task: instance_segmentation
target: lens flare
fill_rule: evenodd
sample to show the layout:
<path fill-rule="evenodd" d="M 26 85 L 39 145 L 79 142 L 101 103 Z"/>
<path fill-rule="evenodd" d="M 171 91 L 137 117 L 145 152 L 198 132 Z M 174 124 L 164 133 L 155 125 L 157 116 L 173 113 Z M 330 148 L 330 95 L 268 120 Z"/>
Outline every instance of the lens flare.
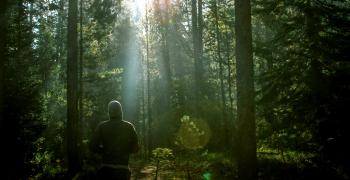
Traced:
<path fill-rule="evenodd" d="M 176 139 L 176 144 L 188 149 L 192 149 L 192 150 L 204 148 L 207 144 L 209 141 L 211 137 L 211 131 L 209 126 L 207 122 L 203 120 L 199 119 L 190 118 L 189 116 L 185 116 L 181 118 L 181 125 L 178 131 Z"/>

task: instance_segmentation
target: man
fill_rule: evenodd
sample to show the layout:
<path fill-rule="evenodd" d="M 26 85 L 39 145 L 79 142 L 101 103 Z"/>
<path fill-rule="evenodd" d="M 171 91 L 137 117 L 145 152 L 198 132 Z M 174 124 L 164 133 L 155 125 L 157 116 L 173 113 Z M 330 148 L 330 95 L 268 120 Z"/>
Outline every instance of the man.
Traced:
<path fill-rule="evenodd" d="M 116 179 L 121 180 L 125 180 L 130 179 L 131 174 L 128 165 L 129 161 L 129 157 L 131 153 L 136 153 L 139 148 L 137 135 L 134 126 L 129 122 L 123 120 L 123 113 L 121 104 L 117 101 L 111 101 L 108 105 L 109 121 L 105 121 L 99 124 L 91 139 L 90 148 L 93 152 L 98 153 L 102 155 L 102 167 L 98 171 L 98 177 L 102 180 L 106 179 L 111 180 Z"/>

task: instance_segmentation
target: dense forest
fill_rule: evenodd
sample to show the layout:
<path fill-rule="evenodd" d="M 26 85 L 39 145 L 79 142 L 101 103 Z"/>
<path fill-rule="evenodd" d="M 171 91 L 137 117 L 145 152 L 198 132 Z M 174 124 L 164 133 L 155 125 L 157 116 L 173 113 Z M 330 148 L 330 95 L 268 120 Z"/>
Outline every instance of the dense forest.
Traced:
<path fill-rule="evenodd" d="M 141 150 L 130 158 L 131 179 L 219 179 L 265 180 L 282 179 L 327 179 L 336 180 L 350 179 L 350 120 L 349 116 L 350 92 L 350 0 L 89 0 L 0 0 L 0 116 L 1 158 L 0 179 L 95 179 L 102 158 L 88 149 L 92 134 L 99 123 L 108 120 L 108 103 L 112 100 L 118 100 L 123 106 L 125 120 L 135 125 Z"/>

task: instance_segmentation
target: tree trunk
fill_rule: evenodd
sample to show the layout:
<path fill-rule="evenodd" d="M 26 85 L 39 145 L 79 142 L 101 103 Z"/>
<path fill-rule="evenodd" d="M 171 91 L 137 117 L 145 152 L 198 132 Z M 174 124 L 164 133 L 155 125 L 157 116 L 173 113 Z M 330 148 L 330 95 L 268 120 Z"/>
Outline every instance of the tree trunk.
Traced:
<path fill-rule="evenodd" d="M 198 54 L 199 56 L 198 49 L 198 34 L 197 17 L 197 2 L 196 0 L 192 0 L 191 8 L 192 8 L 191 12 L 192 18 L 192 31 L 193 49 L 193 53 L 195 64 L 198 62 Z M 197 69 L 195 66 L 195 78 L 198 78 L 197 75 Z M 197 80 L 199 79 L 195 79 Z"/>
<path fill-rule="evenodd" d="M 228 76 L 228 89 L 230 105 L 229 112 L 229 114 L 232 118 L 233 116 L 233 105 L 232 88 L 233 81 L 232 78 L 232 72 L 230 58 L 230 45 L 228 33 L 226 31 L 225 35 L 226 41 L 225 39 L 226 53 L 227 62 Z"/>
<path fill-rule="evenodd" d="M 160 21 L 160 25 L 158 26 L 159 30 L 160 38 L 160 47 L 161 57 L 159 61 L 158 61 L 160 77 L 159 89 L 164 93 L 159 94 L 156 101 L 157 101 L 155 111 L 155 113 L 161 113 L 170 112 L 174 105 L 172 101 L 173 92 L 174 88 L 173 89 L 172 75 L 170 61 L 170 41 L 169 39 L 170 29 L 169 6 L 169 2 L 165 1 L 163 2 L 162 7 L 159 0 L 155 1 L 155 9 L 162 9 L 159 11 Z"/>
<path fill-rule="evenodd" d="M 197 4 L 197 0 L 191 0 L 191 11 L 192 19 L 191 17 L 192 23 L 192 35 L 193 47 L 194 67 L 194 76 L 195 84 L 194 82 L 195 87 L 193 88 L 194 90 L 194 94 L 195 100 L 197 103 L 195 104 L 199 104 L 198 102 L 200 97 L 202 93 L 201 82 L 201 76 L 199 66 L 199 61 L 200 57 L 199 56 L 199 47 L 198 23 Z M 197 109 L 198 111 L 198 106 Z"/>
<path fill-rule="evenodd" d="M 72 178 L 78 172 L 80 164 L 79 160 L 78 141 L 79 114 L 78 113 L 78 43 L 77 34 L 78 36 L 77 28 L 78 4 L 77 0 L 69 0 L 68 20 L 67 45 L 67 135 L 67 147 L 68 169 L 68 178 Z"/>
<path fill-rule="evenodd" d="M 162 56 L 163 64 L 162 62 L 163 67 L 160 70 L 162 71 L 163 68 L 163 73 L 161 73 L 164 78 L 163 80 L 165 92 L 165 106 L 171 104 L 170 96 L 171 98 L 173 88 L 172 85 L 172 76 L 170 64 L 170 60 L 169 43 L 168 30 L 169 32 L 168 24 L 166 24 L 165 27 L 164 31 L 162 34 Z"/>
<path fill-rule="evenodd" d="M 223 67 L 223 62 L 221 54 L 221 42 L 219 26 L 218 8 L 218 4 L 217 0 L 216 0 L 214 4 L 213 11 L 214 9 L 215 23 L 216 36 L 217 44 L 217 54 L 219 65 L 219 77 L 220 81 L 221 97 L 221 101 L 222 105 L 221 106 L 222 112 L 222 116 L 224 132 L 224 142 L 228 143 L 228 126 L 226 110 L 226 97 L 225 93 Z"/>
<path fill-rule="evenodd" d="M 254 92 L 253 68 L 252 45 L 251 15 L 250 0 L 235 0 L 235 21 L 236 43 L 236 57 L 237 65 L 236 63 L 237 81 L 237 104 L 238 138 L 238 175 L 240 180 L 251 180 L 257 178 L 257 172 L 256 141 L 255 113 Z"/>
<path fill-rule="evenodd" d="M 82 140 L 84 135 L 85 135 L 85 132 L 83 132 L 84 127 L 81 125 L 85 124 L 83 122 L 83 96 L 84 92 L 83 81 L 83 72 L 84 68 L 83 57 L 84 53 L 83 38 L 83 0 L 80 0 L 79 11 L 80 11 L 79 20 L 79 67 L 79 73 L 78 77 L 79 81 L 78 104 L 78 114 L 79 112 L 78 118 L 79 116 L 77 128 L 78 138 L 78 151 L 81 151 L 82 146 L 81 145 Z"/>
<path fill-rule="evenodd" d="M 143 54 L 141 52 L 141 61 L 140 65 L 141 75 L 141 109 L 142 115 L 141 119 L 142 119 L 141 129 L 141 133 L 142 139 L 141 138 L 142 150 L 142 154 L 145 160 L 147 160 L 147 146 L 146 124 L 146 118 L 147 118 L 146 114 L 146 109 L 145 90 L 145 77 L 144 75 L 145 71 L 144 67 L 145 59 Z"/>
<path fill-rule="evenodd" d="M 202 90 L 206 89 L 204 87 L 205 80 L 204 82 L 203 59 L 203 21 L 202 8 L 203 4 L 202 0 L 198 0 L 198 8 L 197 6 L 198 12 L 197 20 L 198 24 L 198 30 L 197 28 L 198 34 L 197 38 L 198 46 L 198 58 L 195 65 L 196 70 L 197 74 L 198 86 L 201 90 L 202 95 L 204 95 L 206 93 Z"/>
<path fill-rule="evenodd" d="M 62 83 L 65 79 L 65 74 L 64 74 L 66 67 L 66 62 L 65 62 L 63 57 L 64 57 L 65 44 L 64 39 L 63 37 L 65 33 L 64 28 L 64 20 L 66 15 L 65 10 L 65 0 L 60 0 L 59 3 L 58 17 L 57 32 L 56 38 L 57 40 L 57 62 L 60 63 L 61 67 L 60 74 L 60 80 L 62 80 Z"/>
<path fill-rule="evenodd" d="M 17 23 L 17 31 L 18 29 L 17 34 L 18 32 L 17 37 L 17 52 L 20 52 L 23 48 L 23 44 L 25 43 L 22 43 L 23 39 L 23 32 L 22 34 L 23 30 L 22 23 L 22 18 L 24 18 L 25 12 L 23 2 L 23 0 L 19 0 L 17 6 L 18 10 Z"/>
<path fill-rule="evenodd" d="M 83 0 L 80 0 L 80 22 L 79 29 L 80 27 L 79 36 L 80 37 L 79 44 L 79 119 L 81 123 L 83 119 L 83 68 L 83 46 Z"/>
<path fill-rule="evenodd" d="M 200 114 L 198 105 L 203 98 L 202 98 L 205 94 L 204 90 L 207 89 L 204 87 L 203 70 L 203 43 L 202 39 L 203 33 L 203 25 L 202 8 L 203 4 L 202 0 L 192 0 L 191 6 L 192 10 L 191 9 L 192 21 L 192 34 L 193 46 L 194 68 L 194 82 L 195 80 L 194 87 L 194 96 L 196 103 L 196 114 Z"/>
<path fill-rule="evenodd" d="M 150 84 L 151 86 L 150 75 L 150 68 L 149 49 L 149 28 L 148 9 L 148 4 L 145 5 L 147 5 L 146 10 L 146 56 L 147 74 L 147 127 L 146 125 L 147 130 L 146 135 L 147 133 L 147 158 L 148 160 L 151 156 L 152 145 L 151 132 L 152 116 L 151 97 L 151 91 Z"/>
<path fill-rule="evenodd" d="M 8 18 L 6 17 L 6 13 L 8 5 L 8 0 L 4 0 L 6 1 L 0 1 L 0 22 L 2 23 L 0 27 L 0 35 L 1 33 L 0 40 L 0 137 L 4 137 L 8 136 L 7 131 L 8 126 L 7 125 L 8 121 L 5 121 L 4 111 L 3 110 L 5 106 L 4 105 L 4 97 L 5 93 L 4 90 L 5 70 L 6 66 L 5 63 L 7 63 L 7 50 L 6 46 L 7 40 L 7 32 L 8 32 L 7 28 L 7 24 Z M 0 169 L 1 176 L 5 179 L 10 179 L 11 175 L 11 169 L 9 166 L 11 160 L 8 156 L 9 148 L 4 148 L 1 152 L 2 163 L 7 165 Z M 6 139 L 2 143 L 9 145 L 8 138 L 4 138 Z"/>
<path fill-rule="evenodd" d="M 4 127 L 2 125 L 4 119 L 3 114 L 3 100 L 4 90 L 3 88 L 5 64 L 4 64 L 6 61 L 6 45 L 7 39 L 6 41 L 7 35 L 7 20 L 6 13 L 8 4 L 8 0 L 3 0 L 5 1 L 1 1 L 0 6 L 0 19 L 2 23 L 2 24 L 0 27 L 0 32 L 1 36 L 0 43 L 0 61 L 1 59 L 0 66 L 0 128 Z M 1 128 L 1 132 L 3 132 L 2 130 Z"/>

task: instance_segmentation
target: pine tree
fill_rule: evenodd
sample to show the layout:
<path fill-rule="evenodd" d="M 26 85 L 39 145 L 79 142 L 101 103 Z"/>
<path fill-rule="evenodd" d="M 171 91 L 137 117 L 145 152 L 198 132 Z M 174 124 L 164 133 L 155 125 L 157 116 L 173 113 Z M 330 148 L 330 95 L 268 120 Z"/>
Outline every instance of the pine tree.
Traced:
<path fill-rule="evenodd" d="M 68 19 L 67 54 L 67 143 L 68 173 L 68 177 L 71 178 L 77 173 L 80 167 L 78 145 L 78 129 L 79 125 L 78 102 L 78 38 L 77 26 L 78 14 L 78 4 L 77 0 L 69 0 Z"/>
<path fill-rule="evenodd" d="M 255 112 L 254 91 L 253 66 L 252 41 L 251 18 L 251 12 L 250 1 L 244 0 L 235 0 L 235 21 L 236 43 L 236 58 L 237 66 L 236 64 L 237 78 L 237 106 L 238 140 L 238 175 L 241 180 L 252 180 L 257 178 L 257 167 L 256 144 Z"/>

